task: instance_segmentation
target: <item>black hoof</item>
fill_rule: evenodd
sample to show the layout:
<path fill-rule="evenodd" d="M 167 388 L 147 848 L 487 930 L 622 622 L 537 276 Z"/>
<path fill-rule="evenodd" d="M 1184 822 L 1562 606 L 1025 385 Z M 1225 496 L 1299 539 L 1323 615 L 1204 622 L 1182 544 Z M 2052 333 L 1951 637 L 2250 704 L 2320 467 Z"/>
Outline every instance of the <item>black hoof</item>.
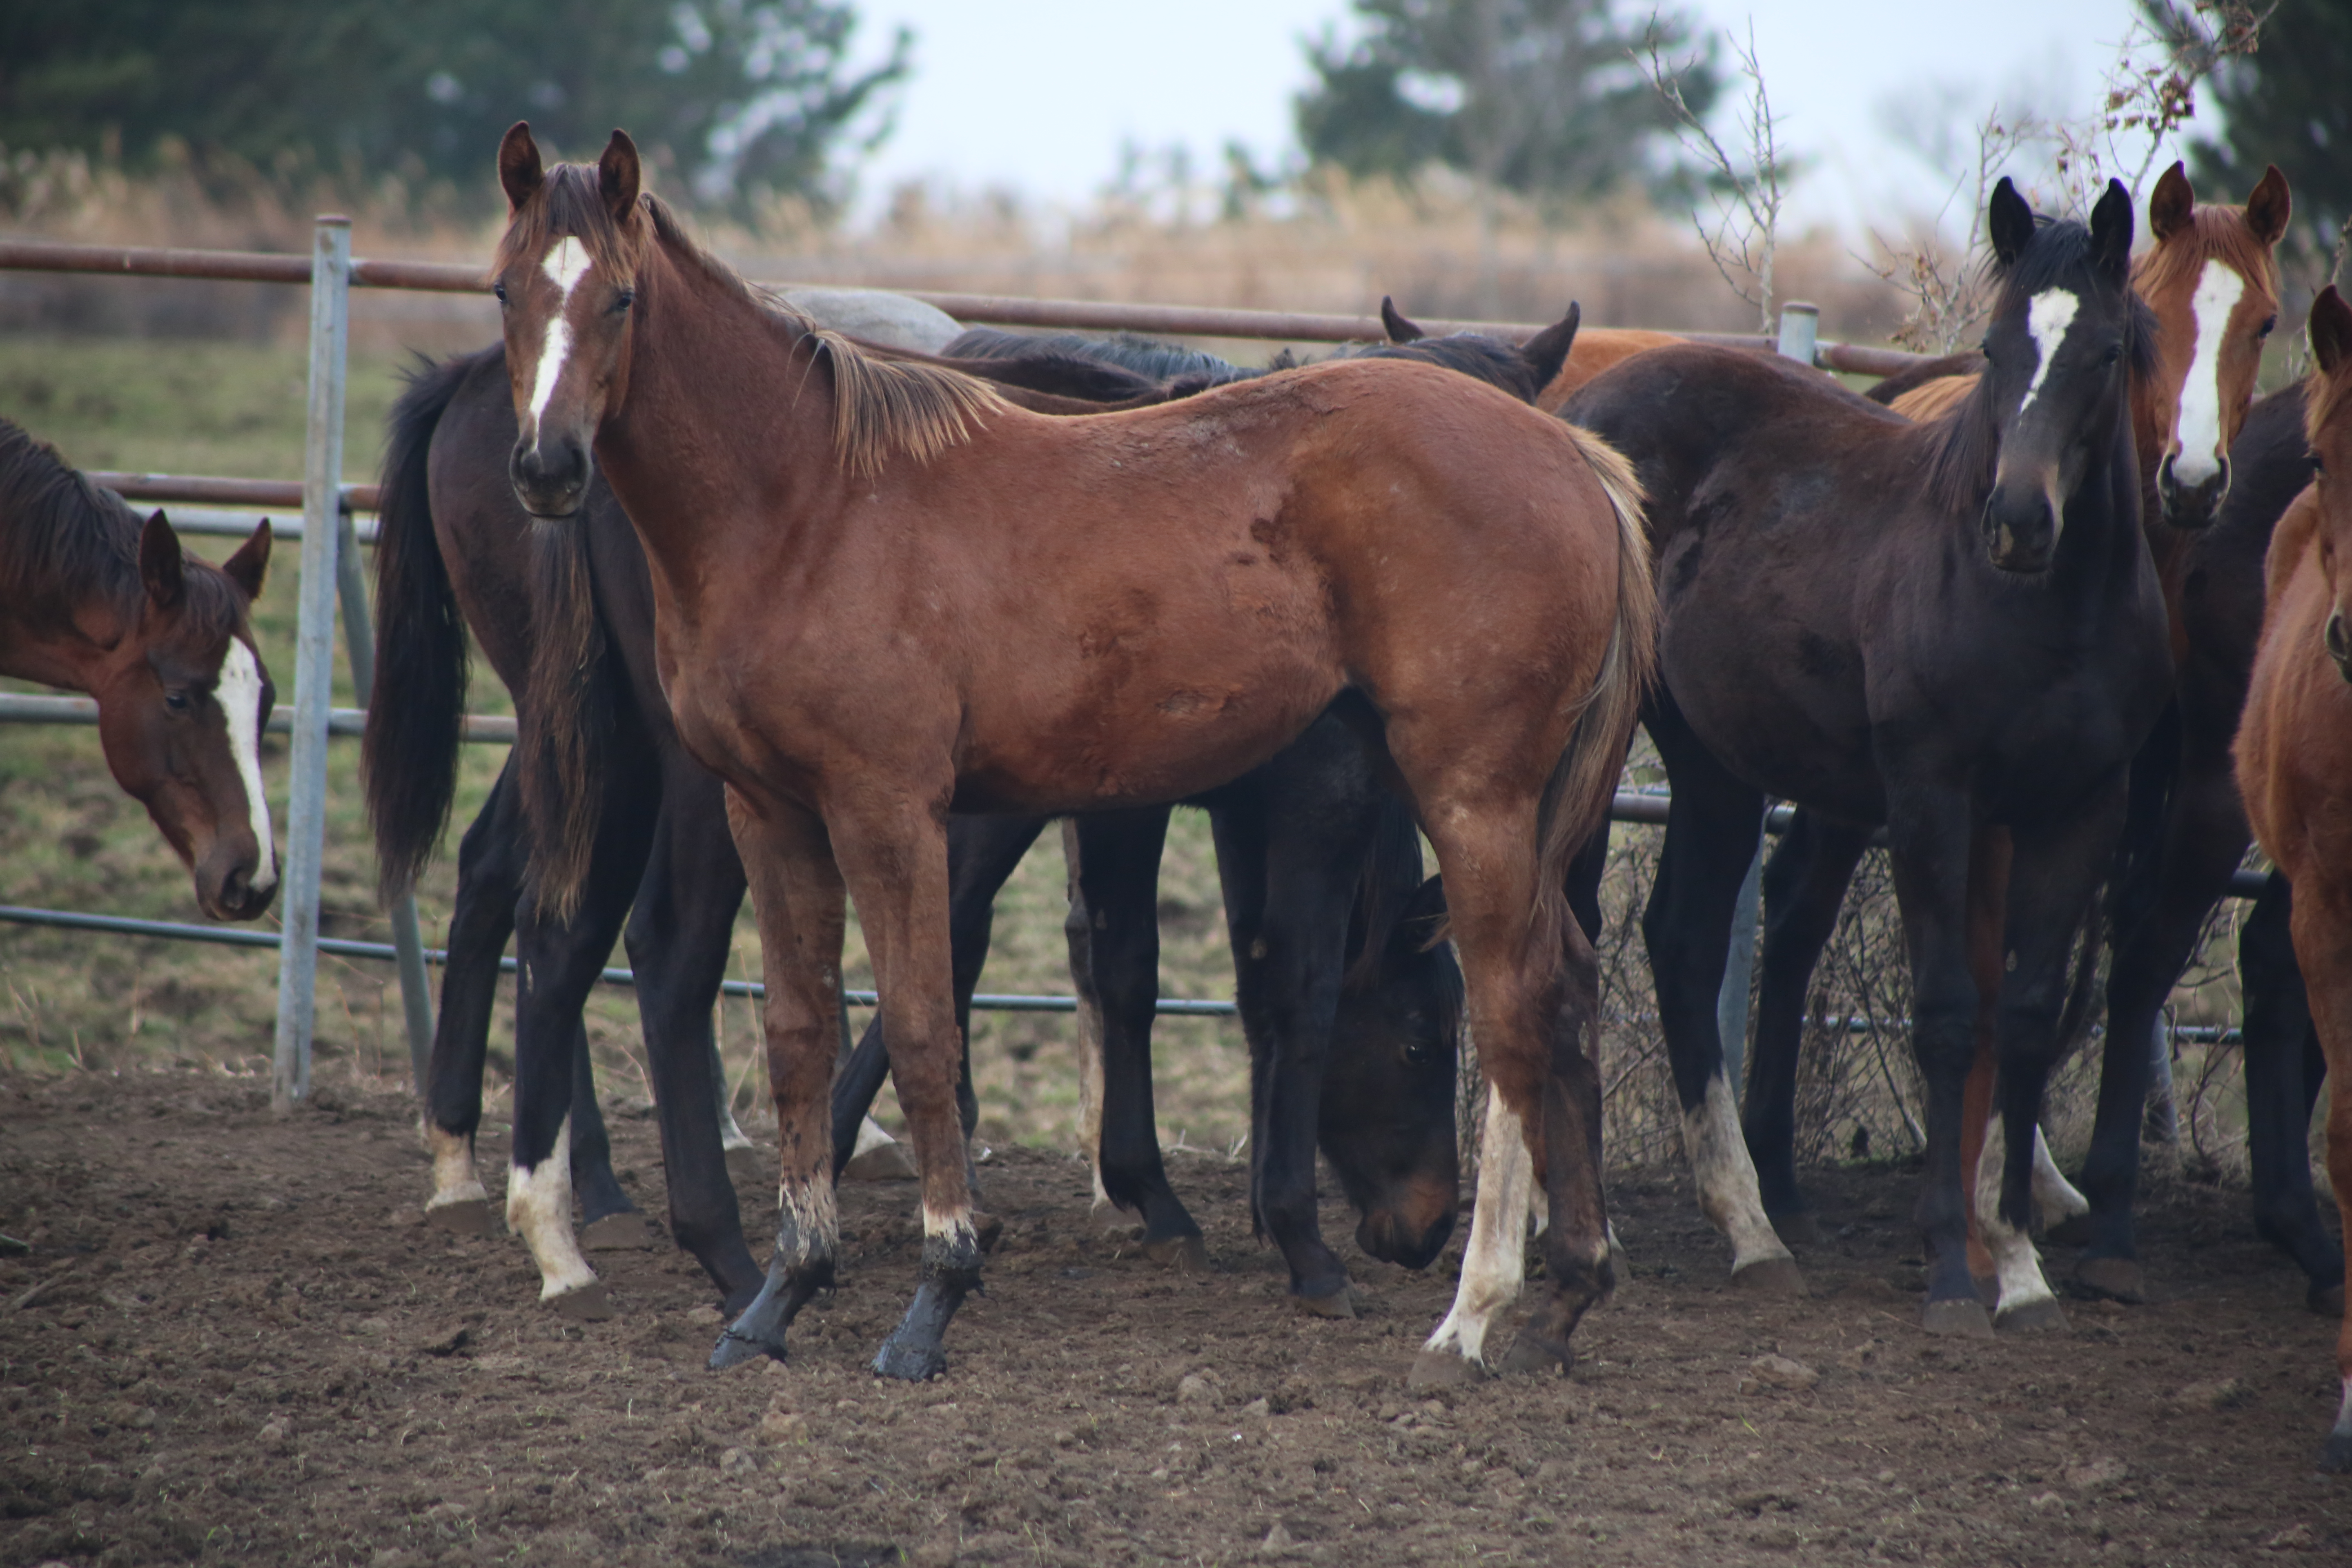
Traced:
<path fill-rule="evenodd" d="M 786 1348 L 781 1340 L 772 1342 L 758 1341 L 740 1335 L 731 1325 L 722 1335 L 710 1355 L 708 1364 L 709 1370 L 723 1371 L 763 1356 L 780 1363 L 787 1361 Z"/>
<path fill-rule="evenodd" d="M 1921 1328 L 1931 1335 L 1990 1340 L 1995 1336 L 1991 1318 L 1980 1302 L 1971 1298 L 1927 1301 L 1922 1309 Z"/>
<path fill-rule="evenodd" d="M 1488 1374 L 1482 1366 L 1454 1352 L 1423 1349 L 1417 1354 L 1408 1377 L 1408 1389 L 1414 1391 L 1465 1387 L 1486 1382 Z"/>
<path fill-rule="evenodd" d="M 2141 1266 L 2132 1259 L 2113 1258 L 2086 1258 L 2078 1263 L 2068 1284 L 2074 1293 L 2094 1300 L 2108 1300 L 2131 1304 L 2144 1304 L 2148 1299 L 2146 1277 Z"/>
<path fill-rule="evenodd" d="M 2317 1463 L 2318 1471 L 2326 1474 L 2352 1474 L 2352 1432 L 2339 1431 L 2332 1432 L 2323 1446 Z"/>
<path fill-rule="evenodd" d="M 1783 1243 L 1792 1246 L 1818 1244 L 1822 1239 L 1822 1231 L 1818 1215 L 1808 1207 L 1776 1214 L 1768 1212 L 1767 1216 L 1775 1232 Z"/>
<path fill-rule="evenodd" d="M 1555 1344 L 1523 1329 L 1516 1337 L 1499 1369 L 1504 1373 L 1516 1376 L 1545 1374 L 1566 1375 L 1573 1365 L 1573 1350 L 1566 1344 Z"/>
<path fill-rule="evenodd" d="M 894 1334 L 884 1345 L 872 1364 L 872 1370 L 878 1375 L 911 1382 L 922 1382 L 942 1375 L 947 1371 L 947 1359 L 938 1344 L 902 1342 L 901 1335 Z"/>
<path fill-rule="evenodd" d="M 1342 1286 L 1339 1289 L 1328 1295 L 1317 1296 L 1299 1294 L 1293 1297 L 1294 1303 L 1303 1314 L 1318 1318 L 1346 1320 L 1358 1316 L 1352 1287 Z"/>
<path fill-rule="evenodd" d="M 772 1265 L 764 1287 L 723 1333 L 709 1360 L 709 1370 L 720 1371 L 765 1356 L 780 1362 L 786 1360 L 786 1333 L 792 1321 L 809 1300 L 834 1283 L 833 1266 L 829 1258 L 803 1267 L 795 1276 L 780 1264 Z"/>

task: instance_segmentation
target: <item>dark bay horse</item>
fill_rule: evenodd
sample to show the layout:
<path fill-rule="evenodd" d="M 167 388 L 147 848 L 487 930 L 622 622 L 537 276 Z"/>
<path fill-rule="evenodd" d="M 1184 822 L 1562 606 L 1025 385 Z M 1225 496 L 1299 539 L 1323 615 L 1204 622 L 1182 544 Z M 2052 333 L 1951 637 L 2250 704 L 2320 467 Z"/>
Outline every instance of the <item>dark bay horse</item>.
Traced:
<path fill-rule="evenodd" d="M 2251 561 L 2244 560 L 2248 507 L 2234 507 L 2231 529 L 2208 528 L 2232 489 L 2229 449 L 2245 422 L 2263 347 L 2276 320 L 2278 279 L 2273 256 L 2292 205 L 2284 177 L 2269 170 L 2242 207 L 2200 204 L 2179 163 L 2159 179 L 2149 205 L 2154 244 L 2133 266 L 2133 286 L 2158 322 L 2158 352 L 2132 386 L 2132 421 L 2141 475 L 2143 523 L 2166 595 L 2178 678 L 2174 700 L 2133 764 L 2133 794 L 2111 899 L 2115 939 L 2099 1127 L 2085 1173 L 2091 1237 L 2077 1279 L 2100 1293 L 2139 1298 L 2137 1264 L 2128 1262 L 2141 1102 L 2147 1088 L 2149 1037 L 2207 913 L 2227 887 L 2247 840 L 2227 759 L 2260 604 L 2217 588 L 2220 578 L 2258 576 L 2261 548 L 2281 498 L 2256 524 Z M 1815 1226 L 1796 1184 L 1793 1158 L 1797 1053 L 1810 975 L 1866 839 L 1801 809 L 1768 868 L 1766 938 L 1744 1126 L 1768 1216 L 1783 1239 L 1810 1240 Z M 1940 418 L 1972 391 L 1981 354 L 1956 355 L 1882 384 L 1867 395 L 1917 421 Z M 2036 1141 L 2036 1188 L 2045 1216 L 2068 1217 L 2086 1208 Z M 2274 1229 L 2305 1257 L 2316 1222 L 2284 1220 Z M 2255 511 L 2279 486 L 2267 475 L 2248 501 Z"/>
<path fill-rule="evenodd" d="M 268 909 L 277 887 L 277 863 L 259 766 L 258 742 L 276 695 L 250 629 L 249 608 L 264 582 L 272 538 L 266 520 L 221 568 L 187 556 L 161 510 L 144 520 L 15 424 L 0 419 L 0 673 L 88 694 L 97 700 L 102 752 L 118 785 L 140 802 L 192 875 L 196 900 L 207 917 L 250 921 Z"/>
<path fill-rule="evenodd" d="M 713 779 L 679 751 L 654 672 L 650 592 L 640 547 L 605 486 L 592 484 L 578 528 L 532 530 L 503 476 L 515 429 L 501 347 L 418 372 L 395 410 L 387 447 L 379 576 L 379 706 L 363 765 L 387 879 L 411 876 L 438 835 L 454 784 L 464 656 L 463 619 L 516 695 L 523 738 L 464 844 L 441 1016 L 425 1092 L 436 1223 L 487 1229 L 492 1211 L 470 1160 L 499 952 L 520 920 L 526 981 L 518 998 L 517 1155 L 529 1172 L 566 1135 L 590 1248 L 643 1234 L 615 1179 L 585 1064 L 578 1009 L 629 906 L 629 877 L 644 868 L 627 934 L 663 1124 L 673 1229 L 738 1309 L 757 1287 L 734 1201 L 692 1090 L 674 1086 L 683 1052 L 709 1052 L 710 1007 L 743 882 Z M 1413 824 L 1370 773 L 1346 725 L 1328 719 L 1271 763 L 1204 803 L 1232 823 L 1218 835 L 1234 894 L 1234 934 L 1261 1101 L 1253 1208 L 1284 1247 L 1310 1310 L 1349 1311 L 1345 1268 L 1322 1243 L 1313 1215 L 1313 1159 L 1318 1142 L 1363 1218 L 1358 1238 L 1372 1255 L 1414 1268 L 1429 1262 L 1452 1230 L 1457 1182 L 1452 1111 L 1459 978 L 1449 952 L 1426 939 L 1434 887 L 1423 889 Z M 1150 1106 L 1149 1025 L 1157 998 L 1156 830 L 1149 809 L 1083 818 L 1070 842 L 1093 908 L 1071 945 L 1082 1003 L 1108 1030 L 1111 1115 L 1100 1142 L 1103 1070 L 1091 1070 L 1089 1143 L 1110 1189 L 1147 1221 L 1147 1251 L 1180 1264 L 1202 1260 L 1198 1230 L 1166 1180 Z M 960 1022 L 987 953 L 992 899 L 1044 825 L 1044 818 L 957 817 L 950 826 L 950 926 Z M 1331 1039 L 1329 1092 L 1276 1133 L 1298 1072 L 1282 985 L 1267 956 L 1325 927 L 1346 945 L 1304 971 L 1338 978 L 1337 1014 L 1311 1040 Z M 1117 364 L 1015 345 L 1002 358 L 966 363 L 1049 400 L 1136 400 L 1158 384 Z M 547 918 L 523 889 L 531 816 L 554 819 L 555 860 L 584 843 L 584 881 L 571 915 Z M 869 1029 L 836 1092 L 837 1171 L 887 1068 L 878 1025 Z M 605 1309 L 577 1248 L 553 1232 L 532 1238 L 560 1310 L 595 1316 Z M 1523 395 L 1550 372 L 1542 353 L 1489 345 Z"/>
<path fill-rule="evenodd" d="M 2328 1170 L 2339 1200 L 2347 1257 L 2352 1253 L 2352 634 L 2347 631 L 2352 592 L 2343 563 L 2352 551 L 2352 308 L 2331 284 L 2314 300 L 2308 326 L 2316 367 L 2307 385 L 2306 426 L 2318 476 L 2280 522 L 2270 552 L 2265 622 L 2235 747 L 2242 798 L 2259 840 L 2293 887 L 2292 941 L 2329 1070 Z M 2318 1462 L 2326 1472 L 2352 1473 L 2352 1317 L 2340 1328 L 2336 1353 L 2342 1404 Z"/>
<path fill-rule="evenodd" d="M 2129 381 L 2153 363 L 2153 322 L 2128 288 L 2131 200 L 2114 184 L 2084 225 L 2038 220 L 2005 180 L 1989 211 L 2000 286 L 1979 384 L 1944 420 L 1917 426 L 1803 370 L 1731 350 L 1653 349 L 1590 383 L 1563 410 L 1627 452 L 1650 496 L 1663 615 L 1662 689 L 1643 714 L 1675 785 L 1665 845 L 1644 927 L 1703 1207 L 1733 1237 L 1738 1271 L 1794 1272 L 1762 1212 L 1723 1071 L 1713 1005 L 1734 898 L 1757 841 L 1765 791 L 1811 807 L 1853 836 L 1886 825 L 1915 983 L 1915 1047 L 1928 1092 L 1928 1173 L 1918 1213 L 1932 1249 L 1926 1325 L 1938 1331 L 1990 1332 L 1967 1268 L 1962 1089 L 1976 1052 L 1978 999 L 1969 941 L 1971 902 L 2006 912 L 1998 1016 L 2001 1113 L 2010 1136 L 1993 1243 L 2001 1276 L 2000 1321 L 2017 1327 L 2062 1320 L 2023 1234 L 2036 1114 L 2057 1037 L 2073 942 L 2121 822 L 2124 771 L 2168 691 L 2162 599 L 2140 531 Z M 1996 901 L 1988 844 L 1998 828 L 2015 844 L 2005 899 Z"/>
<path fill-rule="evenodd" d="M 921 1287 L 876 1369 L 919 1379 L 943 1369 L 942 1331 L 981 1273 L 954 1091 L 959 1057 L 947 926 L 946 818 L 952 808 L 1053 814 L 1183 798 L 1237 776 L 1277 752 L 1335 702 L 1381 741 L 1436 849 L 1490 1095 L 1486 1152 L 1463 1291 L 1427 1353 L 1466 1366 L 1521 1279 L 1529 1181 L 1546 1184 L 1548 1294 L 1514 1349 L 1525 1365 L 1562 1363 L 1574 1323 L 1612 1283 L 1596 1148 L 1599 1083 L 1580 1038 L 1597 1016 L 1597 969 L 1560 897 L 1566 863 L 1606 811 L 1654 640 L 1638 503 L 1606 446 L 1431 366 L 1371 361 L 1325 364 L 1117 416 L 1051 419 L 1012 407 L 982 383 L 928 366 L 887 363 L 759 300 L 642 192 L 635 146 L 617 132 L 597 164 L 544 167 L 524 125 L 499 148 L 511 217 L 494 268 L 520 432 L 509 471 L 527 510 L 569 521 L 588 486 L 591 453 L 641 536 L 655 586 L 659 667 L 683 743 L 722 778 L 761 927 L 783 1182 L 769 1286 L 729 1332 L 779 1355 L 790 1318 L 833 1279 L 838 1248 L 828 1112 L 845 894 L 857 898 L 920 1173 L 926 1238 Z"/>

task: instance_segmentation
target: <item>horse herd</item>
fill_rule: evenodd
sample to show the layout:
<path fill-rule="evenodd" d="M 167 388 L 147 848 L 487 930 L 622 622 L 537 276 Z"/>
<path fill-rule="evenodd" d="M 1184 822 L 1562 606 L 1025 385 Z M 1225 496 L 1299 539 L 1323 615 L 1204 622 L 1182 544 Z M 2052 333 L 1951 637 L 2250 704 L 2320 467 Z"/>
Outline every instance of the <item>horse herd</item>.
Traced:
<path fill-rule="evenodd" d="M 1745 1288 L 1795 1292 L 1813 1226 L 1793 1168 L 1795 1067 L 1807 981 L 1863 850 L 1883 831 L 1903 913 L 1927 1114 L 1925 1330 L 1980 1336 L 2064 1322 L 2030 1235 L 2036 1211 L 2085 1233 L 2078 1291 L 2143 1300 L 2131 1218 L 2152 1029 L 2252 832 L 2278 868 L 2245 927 L 2246 1062 L 2258 1222 L 2310 1275 L 2313 1306 L 2341 1314 L 2346 1263 L 2312 1193 L 2303 1132 L 2331 1057 L 2330 1174 L 2352 1182 L 2352 644 L 2335 567 L 2351 523 L 2352 310 L 2331 287 L 2312 305 L 2308 379 L 2257 399 L 2290 196 L 2273 169 L 2242 207 L 2200 205 L 2177 164 L 2156 185 L 2137 262 L 2131 196 L 2112 184 L 2082 223 L 2037 216 L 2004 180 L 1988 210 L 1995 295 L 1982 346 L 1855 394 L 1790 361 L 1564 321 L 1524 343 L 1423 335 L 1385 304 L 1392 342 L 1257 373 L 1157 343 L 821 322 L 709 258 L 650 193 L 625 133 L 593 164 L 547 164 L 520 123 L 498 152 L 511 216 L 491 271 L 504 341 L 415 374 L 393 416 L 382 493 L 378 651 L 362 769 L 387 889 L 414 881 L 450 813 L 470 635 L 516 699 L 520 740 L 463 845 L 425 1116 L 438 1224 L 491 1225 L 471 1154 L 499 956 L 511 934 L 520 957 L 509 1222 L 531 1247 L 551 1307 L 610 1312 L 571 1223 L 574 1177 L 589 1229 L 640 1224 L 614 1178 L 588 1069 L 581 1007 L 616 937 L 635 966 L 676 1238 L 703 1264 L 732 1314 L 711 1364 L 782 1356 L 793 1315 L 835 1277 L 835 1182 L 886 1071 L 908 1121 L 926 1237 L 917 1294 L 875 1370 L 928 1378 L 992 1238 L 966 1150 L 975 1111 L 963 1042 L 995 892 L 1050 820 L 1063 819 L 1092 1151 L 1101 1195 L 1140 1215 L 1152 1258 L 1198 1268 L 1202 1245 L 1160 1160 L 1150 1077 L 1158 864 L 1171 804 L 1210 812 L 1251 1055 L 1251 1207 L 1307 1311 L 1351 1314 L 1347 1266 L 1318 1232 L 1315 1158 L 1330 1159 L 1372 1257 L 1426 1267 L 1455 1221 L 1455 1041 L 1468 1028 L 1487 1088 L 1475 1206 L 1455 1300 L 1412 1368 L 1418 1385 L 1567 1367 L 1576 1322 L 1614 1282 L 1601 1168 L 1595 932 L 1611 795 L 1637 721 L 1656 743 L 1673 790 L 1645 935 L 1699 1197 Z M 216 572 L 11 428 L 0 439 L 0 669 L 95 693 L 110 764 L 191 867 L 208 913 L 258 914 L 274 883 L 255 741 L 272 698 L 246 617 L 268 559 L 268 526 Z M 726 1168 L 710 1009 L 746 889 L 760 929 L 782 1175 L 775 1249 L 754 1262 Z M 1713 1002 L 1768 795 L 1798 808 L 1767 869 L 1763 972 L 1744 1111 L 1726 1079 Z M 2098 934 L 2113 942 L 2098 1123 L 2077 1194 L 2035 1131 L 2045 1081 L 2084 1008 Z M 856 897 L 881 1003 L 850 1051 L 838 978 L 846 898 Z M 1506 1344 L 1490 1337 L 1521 1292 L 1531 1220 L 1545 1268 L 1533 1310 Z M 2320 1463 L 2352 1469 L 2352 1330 L 2338 1343 L 2346 1399 Z"/>

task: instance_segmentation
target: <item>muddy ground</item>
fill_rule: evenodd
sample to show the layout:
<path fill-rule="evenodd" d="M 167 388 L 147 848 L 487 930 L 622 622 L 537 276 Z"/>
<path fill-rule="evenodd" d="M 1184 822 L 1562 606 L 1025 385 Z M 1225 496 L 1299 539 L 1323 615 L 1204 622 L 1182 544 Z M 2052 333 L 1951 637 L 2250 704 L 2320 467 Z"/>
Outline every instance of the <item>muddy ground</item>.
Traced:
<path fill-rule="evenodd" d="M 0 1263 L 0 1563 L 312 1562 L 393 1566 L 505 1561 L 759 1564 L 1204 1563 L 2209 1563 L 2352 1561 L 2352 1481 L 2315 1476 L 2310 1462 L 2335 1405 L 2330 1325 L 2305 1310 L 2301 1279 L 2252 1237 L 2242 1192 L 2178 1184 L 2158 1188 L 2146 1226 L 2159 1305 L 2074 1308 L 2069 1334 L 1980 1343 L 1927 1340 L 1913 1327 L 1917 1246 L 1906 1218 L 1916 1177 L 1893 1167 L 1816 1173 L 1830 1241 L 1804 1251 L 1809 1299 L 1753 1300 L 1724 1284 L 1725 1252 L 1672 1175 L 1617 1184 L 1612 1202 L 1633 1266 L 1614 1303 L 1587 1320 L 1574 1375 L 1410 1397 L 1403 1375 L 1450 1294 L 1452 1258 L 1422 1277 L 1361 1259 L 1362 1316 L 1330 1323 L 1292 1310 L 1276 1259 L 1247 1236 L 1242 1168 L 1214 1156 L 1178 1156 L 1173 1173 L 1208 1230 L 1213 1274 L 1171 1278 L 1089 1220 L 1085 1168 L 1043 1152 L 998 1150 L 983 1167 L 988 1205 L 1007 1222 L 987 1289 L 953 1325 L 949 1376 L 923 1387 L 877 1382 L 865 1365 L 912 1289 L 918 1235 L 905 1183 L 845 1188 L 846 1281 L 831 1307 L 803 1316 L 792 1365 L 704 1372 L 719 1321 L 698 1269 L 669 1249 L 595 1255 L 622 1313 L 584 1327 L 546 1314 L 518 1241 L 454 1238 L 419 1223 L 427 1172 L 405 1101 L 339 1091 L 280 1121 L 259 1082 L 184 1072 L 0 1082 L 0 1232 L 33 1245 Z M 662 1203 L 652 1122 L 623 1117 L 614 1130 L 629 1184 L 650 1210 Z M 764 1182 L 746 1169 L 747 1213 L 764 1229 Z M 486 1135 L 481 1161 L 495 1187 L 502 1150 Z"/>

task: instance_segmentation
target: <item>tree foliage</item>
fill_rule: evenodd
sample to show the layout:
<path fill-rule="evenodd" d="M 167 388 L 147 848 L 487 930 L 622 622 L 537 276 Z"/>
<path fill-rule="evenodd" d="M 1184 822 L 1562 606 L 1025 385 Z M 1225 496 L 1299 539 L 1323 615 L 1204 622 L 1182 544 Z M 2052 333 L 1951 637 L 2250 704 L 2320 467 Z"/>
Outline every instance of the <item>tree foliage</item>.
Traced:
<path fill-rule="evenodd" d="M 2258 49 L 2221 62 L 2205 91 L 2221 113 L 2220 135 L 2193 143 L 2193 169 L 2201 186 L 2215 190 L 2215 199 L 2239 200 L 2251 190 L 2267 164 L 2275 163 L 2287 177 L 2293 195 L 2296 227 L 2291 244 L 2305 257 L 2326 257 L 2339 245 L 2346 223 L 2352 220 L 2352 6 L 2340 0 L 2280 0 L 2261 22 Z M 2147 5 L 2153 19 L 2176 10 L 2164 0 Z"/>
<path fill-rule="evenodd" d="M 1691 61 L 1676 75 L 1685 102 L 1704 116 L 1722 88 L 1711 45 L 1694 50 L 1692 25 L 1681 15 L 1656 14 L 1628 22 L 1615 0 L 1353 0 L 1362 36 L 1344 46 L 1329 33 L 1307 48 L 1318 80 L 1297 102 L 1297 129 L 1308 155 L 1356 173 L 1410 176 L 1433 162 L 1453 166 L 1487 185 L 1540 199 L 1580 200 L 1633 184 L 1687 200 L 1693 177 L 1665 152 L 1675 118 L 1633 61 L 1649 50 Z"/>
<path fill-rule="evenodd" d="M 390 173 L 489 190 L 490 157 L 505 125 L 527 117 L 546 144 L 591 156 L 614 125 L 627 127 L 650 157 L 705 201 L 744 200 L 764 188 L 825 202 L 837 194 L 836 153 L 880 139 L 889 89 L 906 76 L 911 38 L 902 30 L 878 64 L 852 62 L 856 12 L 845 0 L 17 0 L 0 8 L 0 143 L 117 152 L 134 167 L 180 144 L 200 160 L 226 157 L 275 172 L 371 176 Z"/>

